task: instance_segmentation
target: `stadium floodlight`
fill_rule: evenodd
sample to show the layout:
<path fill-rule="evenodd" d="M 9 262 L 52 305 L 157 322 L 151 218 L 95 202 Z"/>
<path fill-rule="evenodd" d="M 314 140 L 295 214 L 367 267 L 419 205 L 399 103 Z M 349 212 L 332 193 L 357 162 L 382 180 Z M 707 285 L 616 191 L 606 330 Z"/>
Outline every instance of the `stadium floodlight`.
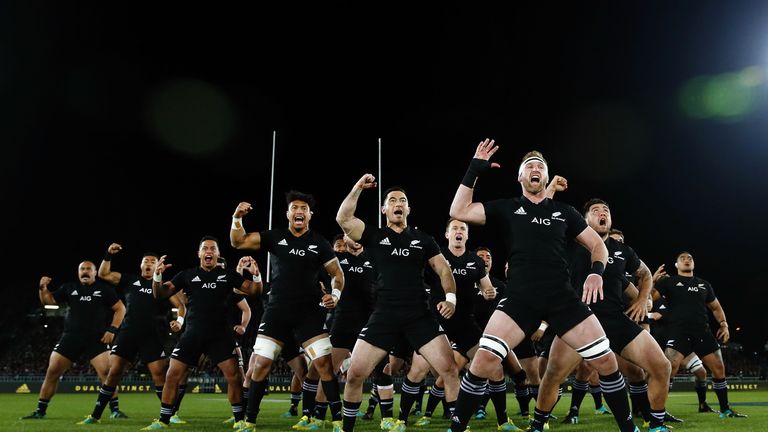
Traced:
<path fill-rule="evenodd" d="M 45 310 L 46 309 L 55 310 L 59 309 L 59 305 L 44 305 Z"/>

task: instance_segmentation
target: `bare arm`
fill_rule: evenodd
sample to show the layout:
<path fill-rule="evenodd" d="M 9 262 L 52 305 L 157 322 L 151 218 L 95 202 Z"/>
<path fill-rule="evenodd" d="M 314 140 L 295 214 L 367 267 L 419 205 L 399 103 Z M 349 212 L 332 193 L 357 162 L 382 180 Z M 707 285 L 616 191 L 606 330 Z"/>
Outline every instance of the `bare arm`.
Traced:
<path fill-rule="evenodd" d="M 260 294 L 263 289 L 263 284 L 258 265 L 255 259 L 249 256 L 243 256 L 239 261 L 236 270 L 238 273 L 242 275 L 245 268 L 252 275 L 251 279 L 246 278 L 241 286 L 235 290 L 237 293 L 248 295 Z"/>
<path fill-rule="evenodd" d="M 244 334 L 247 328 L 251 318 L 251 309 L 246 299 L 243 299 L 237 303 L 237 305 L 241 312 L 241 323 L 234 326 L 234 330 L 237 334 L 242 335 Z"/>
<path fill-rule="evenodd" d="M 447 319 L 454 315 L 456 304 L 456 287 L 455 280 L 446 259 L 441 253 L 429 259 L 428 263 L 435 273 L 440 277 L 441 285 L 445 293 L 446 298 L 447 299 L 437 304 L 437 309 L 441 316 Z"/>
<path fill-rule="evenodd" d="M 105 332 L 100 341 L 106 344 L 111 344 L 114 340 L 116 329 L 118 329 L 122 322 L 125 315 L 126 309 L 122 301 L 118 300 L 111 308 L 113 312 L 113 318 L 109 328 Z"/>
<path fill-rule="evenodd" d="M 717 332 L 717 338 L 723 343 L 727 343 L 729 339 L 729 329 L 725 314 L 719 300 L 715 299 L 714 301 L 707 303 L 707 307 L 711 310 L 714 316 L 718 322 L 720 327 Z"/>
<path fill-rule="evenodd" d="M 629 318 L 637 322 L 641 321 L 648 314 L 647 301 L 653 287 L 652 276 L 650 271 L 646 264 L 641 259 L 640 264 L 634 275 L 637 277 L 637 285 L 636 285 L 638 292 L 632 303 L 629 307 L 626 312 Z"/>
<path fill-rule="evenodd" d="M 375 177 L 371 174 L 364 174 L 356 183 L 343 201 L 337 213 L 336 220 L 339 225 L 347 236 L 356 241 L 360 240 L 365 228 L 365 223 L 354 215 L 359 197 L 363 190 L 376 187 Z"/>
<path fill-rule="evenodd" d="M 546 198 L 552 199 L 556 192 L 560 192 L 564 191 L 568 188 L 567 179 L 559 175 L 555 175 L 548 185 L 546 189 L 545 194 Z"/>
<path fill-rule="evenodd" d="M 39 298 L 42 305 L 53 305 L 57 304 L 57 303 L 52 294 L 49 290 L 48 287 L 52 279 L 46 276 L 43 276 L 40 281 L 39 286 Z"/>
<path fill-rule="evenodd" d="M 260 250 L 260 233 L 256 231 L 247 234 L 242 223 L 242 218 L 252 210 L 252 205 L 246 202 L 240 202 L 233 215 L 232 223 L 230 233 L 230 239 L 231 245 L 237 249 L 245 249 Z"/>
<path fill-rule="evenodd" d="M 185 318 L 186 313 L 186 309 L 185 305 L 186 297 L 183 292 L 179 292 L 168 298 L 169 300 L 173 306 L 173 307 L 177 308 L 177 319 L 170 321 L 169 326 L 172 332 L 179 332 L 183 325 Z"/>
<path fill-rule="evenodd" d="M 333 259 L 325 263 L 324 267 L 331 278 L 331 286 L 332 290 L 330 294 L 324 291 L 324 293 L 322 300 L 323 306 L 330 309 L 335 307 L 338 303 L 345 285 L 345 277 L 342 269 L 339 263 L 338 258 L 334 257 Z"/>
<path fill-rule="evenodd" d="M 479 281 L 480 291 L 483 297 L 487 300 L 491 300 L 496 298 L 497 293 L 496 289 L 492 284 L 488 275 L 486 275 Z"/>
<path fill-rule="evenodd" d="M 598 299 L 603 300 L 604 296 L 603 291 L 602 270 L 604 270 L 607 260 L 608 251 L 605 245 L 601 238 L 591 227 L 587 226 L 575 239 L 590 251 L 591 257 L 591 262 L 593 263 L 592 270 L 585 280 L 583 290 L 582 302 L 589 304 L 596 302 Z"/>
<path fill-rule="evenodd" d="M 486 221 L 485 209 L 483 204 L 478 202 L 472 202 L 474 185 L 477 177 L 483 171 L 483 167 L 490 167 L 497 168 L 501 165 L 494 163 L 488 164 L 489 159 L 498 149 L 494 140 L 486 139 L 479 143 L 467 173 L 458 188 L 451 204 L 449 213 L 451 217 L 464 221 L 471 224 L 484 225 Z"/>
<path fill-rule="evenodd" d="M 116 243 L 112 243 L 108 248 L 105 258 L 110 257 L 109 260 L 103 259 L 100 264 L 98 271 L 98 276 L 102 279 L 108 282 L 113 285 L 117 285 L 120 281 L 122 275 L 118 272 L 111 271 L 111 257 L 118 253 L 122 248 L 122 246 Z"/>
<path fill-rule="evenodd" d="M 160 299 L 169 297 L 177 291 L 172 282 L 162 282 L 162 274 L 166 268 L 170 268 L 173 264 L 166 264 L 165 261 L 166 255 L 163 255 L 158 261 L 152 284 L 153 292 L 153 296 Z"/>
<path fill-rule="evenodd" d="M 662 296 L 657 290 L 654 286 L 661 281 L 669 277 L 664 268 L 666 266 L 662 263 L 653 274 L 652 277 L 652 285 L 651 296 L 654 301 L 658 301 Z"/>

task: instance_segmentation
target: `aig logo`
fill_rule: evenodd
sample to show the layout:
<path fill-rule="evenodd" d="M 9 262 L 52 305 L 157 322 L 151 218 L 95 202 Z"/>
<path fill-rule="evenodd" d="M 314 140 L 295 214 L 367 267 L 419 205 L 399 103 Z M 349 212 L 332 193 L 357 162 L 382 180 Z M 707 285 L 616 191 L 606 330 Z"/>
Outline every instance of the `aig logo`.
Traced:
<path fill-rule="evenodd" d="M 297 249 L 293 248 L 289 251 L 289 255 L 290 254 L 301 256 L 305 256 L 305 251 L 301 249 Z"/>
<path fill-rule="evenodd" d="M 140 287 L 139 292 L 147 294 L 153 294 L 153 293 L 151 288 L 141 288 Z"/>
<path fill-rule="evenodd" d="M 453 269 L 453 274 L 466 275 L 467 275 L 467 270 L 465 269 Z"/>
<path fill-rule="evenodd" d="M 409 256 L 409 249 L 407 248 L 394 248 L 391 253 L 391 256 Z"/>
<path fill-rule="evenodd" d="M 688 287 L 688 292 L 699 292 L 699 288 L 697 287 Z"/>
<path fill-rule="evenodd" d="M 208 283 L 204 283 L 202 284 L 202 288 L 209 289 L 216 289 L 216 282 L 210 282 Z"/>
<path fill-rule="evenodd" d="M 534 217 L 531 222 L 536 224 L 549 226 L 550 224 L 551 226 L 551 220 L 546 218 L 538 218 Z"/>
<path fill-rule="evenodd" d="M 90 296 L 81 296 L 79 300 L 82 301 L 90 302 L 92 299 L 92 297 Z"/>
<path fill-rule="evenodd" d="M 348 271 L 358 273 L 363 273 L 363 268 L 361 267 L 350 266 L 348 269 Z"/>

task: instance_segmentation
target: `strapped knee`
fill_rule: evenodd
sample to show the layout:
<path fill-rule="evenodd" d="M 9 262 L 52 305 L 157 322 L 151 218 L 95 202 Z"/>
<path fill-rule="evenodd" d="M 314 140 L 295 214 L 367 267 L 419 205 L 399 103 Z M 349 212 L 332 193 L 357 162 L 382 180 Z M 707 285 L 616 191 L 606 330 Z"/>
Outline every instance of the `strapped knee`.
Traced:
<path fill-rule="evenodd" d="M 698 370 L 703 368 L 704 367 L 702 361 L 695 355 L 693 355 L 689 362 L 686 365 L 686 369 L 691 373 L 693 373 Z"/>
<path fill-rule="evenodd" d="M 277 357 L 282 349 L 275 341 L 262 337 L 257 337 L 254 344 L 253 348 L 253 352 L 258 355 L 267 358 L 274 361 Z"/>
<path fill-rule="evenodd" d="M 597 359 L 606 355 L 611 352 L 609 340 L 605 337 L 600 337 L 594 341 L 587 344 L 580 348 L 576 350 L 579 354 L 583 358 L 588 361 Z"/>
<path fill-rule="evenodd" d="M 500 361 L 503 361 L 506 357 L 510 350 L 509 347 L 504 340 L 493 335 L 487 334 L 483 334 L 479 342 L 479 347 L 478 349 L 482 350 L 487 351 L 498 357 Z"/>
<path fill-rule="evenodd" d="M 308 346 L 306 347 L 305 351 L 309 358 L 314 361 L 318 358 L 331 354 L 332 350 L 332 345 L 329 337 L 324 337 L 313 342 Z"/>

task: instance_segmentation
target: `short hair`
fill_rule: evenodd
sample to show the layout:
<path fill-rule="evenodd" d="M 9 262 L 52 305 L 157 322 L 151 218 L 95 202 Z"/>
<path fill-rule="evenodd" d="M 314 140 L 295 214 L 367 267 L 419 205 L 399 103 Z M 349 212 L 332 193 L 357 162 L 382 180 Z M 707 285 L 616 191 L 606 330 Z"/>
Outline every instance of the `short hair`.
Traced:
<path fill-rule="evenodd" d="M 397 192 L 395 191 L 401 192 L 407 196 L 406 192 L 402 187 L 398 186 L 392 186 L 384 191 L 383 196 L 384 201 L 386 201 L 386 197 L 392 192 Z"/>
<path fill-rule="evenodd" d="M 142 258 L 149 257 L 154 257 L 157 259 L 161 258 L 159 257 L 161 256 L 157 253 L 152 251 L 146 251 L 142 256 Z"/>
<path fill-rule="evenodd" d="M 481 251 L 485 251 L 491 254 L 491 250 L 488 247 L 484 246 L 478 246 L 475 251 L 476 253 Z"/>
<path fill-rule="evenodd" d="M 618 235 L 622 237 L 623 238 L 625 237 L 624 233 L 620 230 L 619 229 L 611 228 L 609 231 L 609 235 Z"/>
<path fill-rule="evenodd" d="M 344 241 L 344 234 L 336 234 L 333 238 L 332 244 L 340 240 Z"/>
<path fill-rule="evenodd" d="M 693 254 L 686 250 L 682 250 L 684 251 L 679 252 L 676 256 L 675 260 L 679 259 L 680 256 L 684 254 L 686 254 L 691 255 L 692 258 L 692 255 Z"/>
<path fill-rule="evenodd" d="M 589 213 L 589 210 L 593 205 L 600 204 L 604 205 L 610 208 L 610 207 L 607 202 L 601 199 L 597 198 L 592 198 L 585 203 L 583 207 L 583 212 L 585 216 Z"/>
<path fill-rule="evenodd" d="M 452 222 L 454 221 L 458 221 L 466 224 L 468 228 L 469 224 L 462 220 L 452 217 L 450 217 L 447 221 L 445 227 L 446 231 Z"/>
<path fill-rule="evenodd" d="M 286 200 L 286 204 L 289 204 L 294 201 L 302 201 L 308 204 L 310 209 L 314 209 L 316 204 L 315 198 L 310 194 L 303 193 L 295 190 L 291 190 L 285 194 Z"/>
<path fill-rule="evenodd" d="M 532 151 L 527 152 L 524 156 L 521 161 L 521 164 L 527 160 L 528 159 L 532 157 L 540 158 L 544 163 L 544 164 L 548 165 L 548 164 L 542 153 L 536 150 L 532 150 Z"/>
<path fill-rule="evenodd" d="M 214 241 L 218 245 L 219 242 L 217 238 L 213 236 L 209 235 L 204 235 L 200 240 L 198 248 L 201 246 L 202 246 L 203 242 L 208 241 Z"/>

